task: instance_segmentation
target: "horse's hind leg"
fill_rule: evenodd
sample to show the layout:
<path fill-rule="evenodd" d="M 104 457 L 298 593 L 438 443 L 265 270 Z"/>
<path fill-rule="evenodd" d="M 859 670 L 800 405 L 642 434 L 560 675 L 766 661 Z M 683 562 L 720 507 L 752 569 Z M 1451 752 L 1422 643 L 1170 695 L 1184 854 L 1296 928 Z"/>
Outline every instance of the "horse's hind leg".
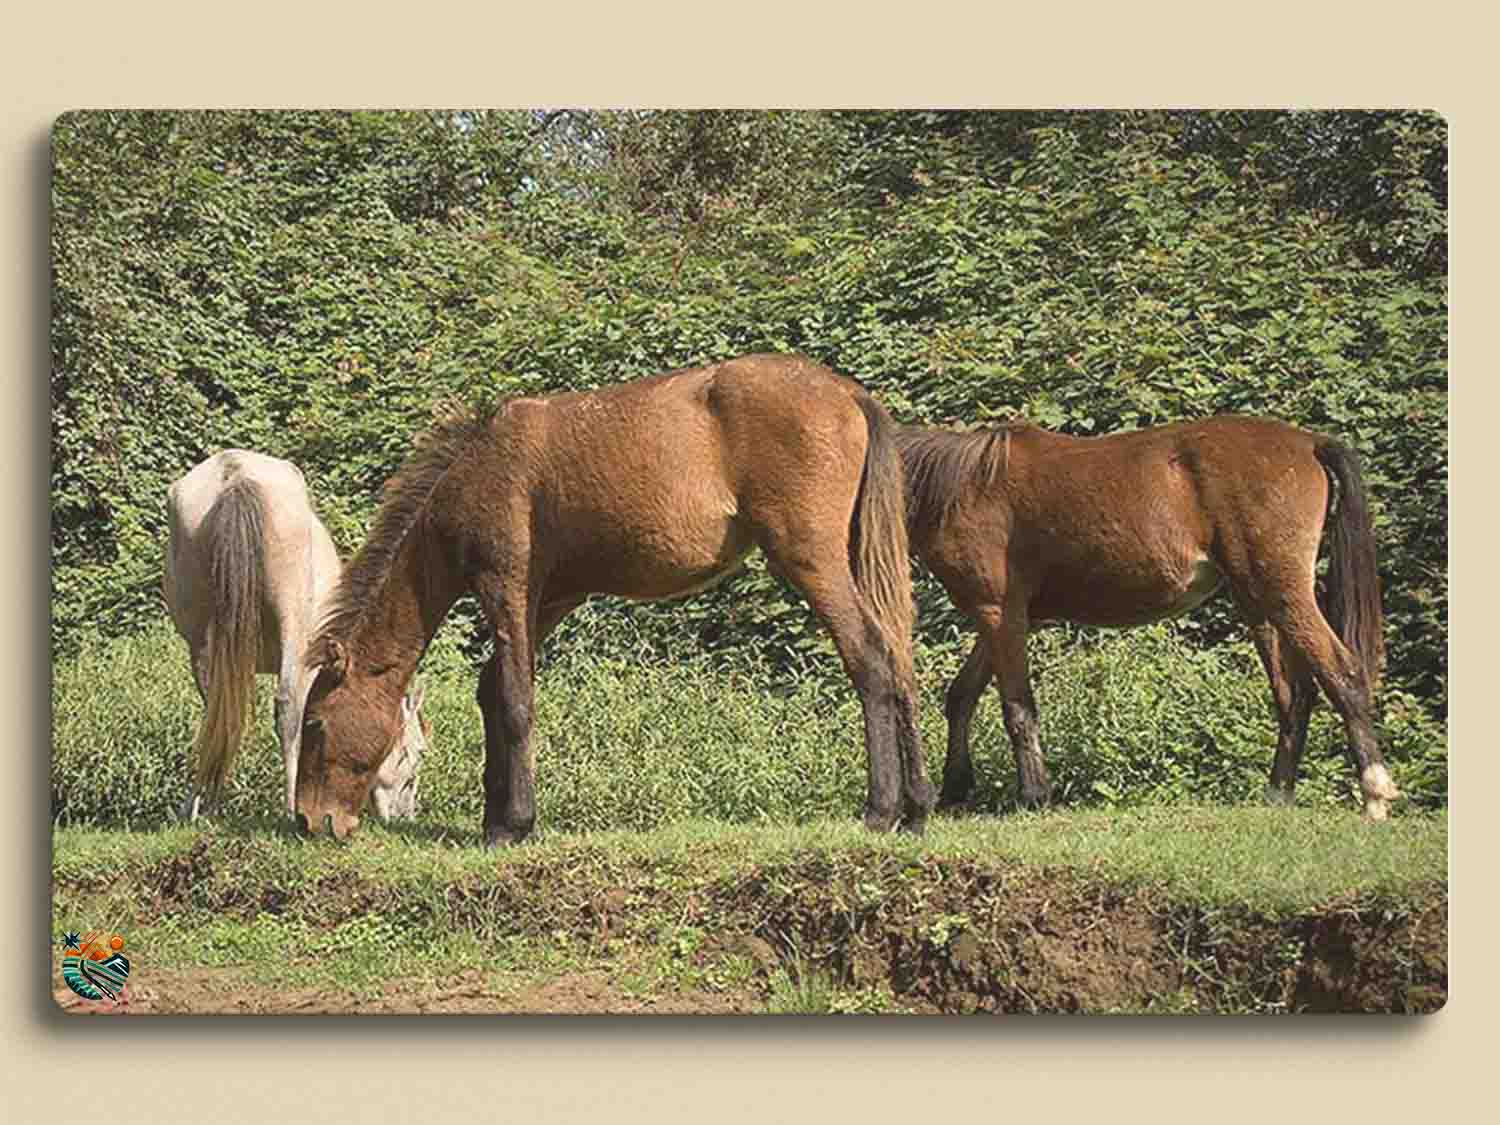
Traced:
<path fill-rule="evenodd" d="M 847 565 L 847 547 L 842 543 L 828 545 L 824 553 L 809 550 L 810 542 L 790 536 L 769 536 L 762 545 L 774 569 L 804 594 L 815 613 L 829 629 L 846 671 L 861 701 L 869 777 L 864 823 L 872 831 L 888 831 L 899 825 L 915 834 L 921 832 L 936 800 L 926 770 L 916 723 L 915 694 L 910 678 L 901 673 L 897 657 L 860 595 Z M 813 559 L 838 560 L 834 565 L 820 564 Z"/>
<path fill-rule="evenodd" d="M 1278 721 L 1278 744 L 1266 792 L 1267 803 L 1289 805 L 1293 803 L 1299 764 L 1304 750 L 1309 719 L 1316 695 L 1315 680 L 1309 668 L 1290 646 L 1283 643 L 1275 626 L 1263 621 L 1250 628 L 1269 681 Z"/>
<path fill-rule="evenodd" d="M 1306 664 L 1345 724 L 1348 754 L 1356 772 L 1364 798 L 1366 816 L 1373 820 L 1386 819 L 1389 801 L 1399 796 L 1386 768 L 1374 734 L 1372 689 L 1362 664 L 1339 639 L 1317 607 L 1309 575 L 1305 590 L 1300 583 L 1276 605 L 1268 617 L 1280 632 L 1280 639 Z"/>
<path fill-rule="evenodd" d="M 189 640 L 190 662 L 195 684 L 206 709 L 208 699 L 208 683 L 209 667 L 206 635 Z M 186 795 L 175 811 L 177 819 L 186 822 L 195 822 L 203 811 L 203 802 L 194 781 L 189 779 Z M 190 778 L 196 765 L 190 762 L 189 767 Z M 206 715 L 199 722 L 206 721 Z"/>
<path fill-rule="evenodd" d="M 277 735 L 283 758 L 286 803 L 289 812 L 295 816 L 295 791 L 303 716 L 309 690 L 308 673 L 302 666 L 300 646 L 286 645 L 284 649 L 278 673 L 275 700 L 275 719 Z"/>
<path fill-rule="evenodd" d="M 973 789 L 974 783 L 970 736 L 972 717 L 982 694 L 992 678 L 993 671 L 985 642 L 981 639 L 975 645 L 961 669 L 950 684 L 945 697 L 945 715 L 947 723 L 947 747 L 939 805 L 940 809 L 965 805 Z"/>
<path fill-rule="evenodd" d="M 1026 647 L 1030 621 L 1023 600 L 1013 597 L 1002 606 L 981 607 L 974 615 L 1002 697 L 1003 718 L 1016 762 L 1021 800 L 1028 807 L 1041 807 L 1051 802 L 1052 786 L 1041 752 L 1038 711 L 1030 681 Z"/>

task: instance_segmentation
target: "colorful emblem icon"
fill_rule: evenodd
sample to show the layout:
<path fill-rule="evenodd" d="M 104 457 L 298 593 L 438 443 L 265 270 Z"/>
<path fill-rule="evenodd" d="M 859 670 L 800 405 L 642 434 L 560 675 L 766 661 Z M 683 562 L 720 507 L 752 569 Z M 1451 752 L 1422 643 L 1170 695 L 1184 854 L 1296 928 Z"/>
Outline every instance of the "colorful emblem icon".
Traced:
<path fill-rule="evenodd" d="M 62 965 L 63 979 L 70 989 L 85 1000 L 119 1002 L 123 996 L 130 967 L 128 959 L 123 955 L 124 938 L 116 934 L 105 937 L 98 932 L 92 932 L 81 937 L 77 932 L 68 932 L 63 939 L 64 955 Z"/>

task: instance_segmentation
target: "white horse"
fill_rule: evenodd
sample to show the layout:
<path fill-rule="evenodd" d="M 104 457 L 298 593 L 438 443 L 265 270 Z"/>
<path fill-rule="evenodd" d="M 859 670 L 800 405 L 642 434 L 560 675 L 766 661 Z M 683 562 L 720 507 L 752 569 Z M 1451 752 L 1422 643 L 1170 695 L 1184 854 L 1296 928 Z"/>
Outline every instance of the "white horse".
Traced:
<path fill-rule="evenodd" d="M 312 509 L 302 472 L 292 463 L 254 452 L 229 449 L 209 457 L 171 485 L 168 494 L 169 533 L 163 591 L 174 624 L 189 646 L 194 676 L 206 709 L 193 749 L 197 776 L 179 812 L 183 819 L 197 819 L 203 797 L 219 793 L 242 743 L 256 672 L 276 674 L 275 718 L 285 769 L 287 810 L 293 810 L 303 714 L 313 677 L 302 660 L 306 643 L 317 626 L 324 601 L 343 569 L 331 537 Z M 400 748 L 385 759 L 371 797 L 381 819 L 415 815 L 417 770 L 426 747 L 427 725 L 419 713 L 423 689 L 414 685 L 403 700 Z"/>

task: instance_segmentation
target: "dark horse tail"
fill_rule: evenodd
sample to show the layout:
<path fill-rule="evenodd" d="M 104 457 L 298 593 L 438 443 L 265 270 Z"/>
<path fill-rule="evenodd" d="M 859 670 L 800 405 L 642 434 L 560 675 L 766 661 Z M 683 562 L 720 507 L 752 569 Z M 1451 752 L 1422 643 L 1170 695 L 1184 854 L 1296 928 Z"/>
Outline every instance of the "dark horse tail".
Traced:
<path fill-rule="evenodd" d="M 252 697 L 260 646 L 265 512 L 259 490 L 249 480 L 239 479 L 230 484 L 207 514 L 201 531 L 209 544 L 211 587 L 214 604 L 207 637 L 205 711 L 195 748 L 198 787 L 201 792 L 217 792 L 224 784 L 239 750 Z"/>
<path fill-rule="evenodd" d="M 1383 619 L 1375 542 L 1358 457 L 1351 449 L 1336 440 L 1325 440 L 1316 447 L 1314 454 L 1338 486 L 1337 508 L 1329 528 L 1329 561 L 1326 610 L 1331 627 L 1364 667 L 1372 693 L 1378 684 L 1384 656 Z"/>
<path fill-rule="evenodd" d="M 896 670 L 907 682 L 912 679 L 911 637 L 914 617 L 908 540 L 904 475 L 900 453 L 895 439 L 896 425 L 883 408 L 869 395 L 861 392 L 856 399 L 868 425 L 868 441 L 860 483 L 851 522 L 850 563 L 857 588 L 865 595 L 874 618 L 896 660 Z"/>

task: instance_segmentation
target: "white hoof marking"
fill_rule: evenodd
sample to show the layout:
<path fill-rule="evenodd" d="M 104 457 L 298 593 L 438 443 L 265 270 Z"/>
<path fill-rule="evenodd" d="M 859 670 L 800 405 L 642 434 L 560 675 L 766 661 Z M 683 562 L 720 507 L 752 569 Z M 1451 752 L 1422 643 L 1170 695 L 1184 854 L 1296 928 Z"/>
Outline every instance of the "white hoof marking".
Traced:
<path fill-rule="evenodd" d="M 1389 801 L 1399 798 L 1401 794 L 1394 784 L 1384 765 L 1376 763 L 1367 767 L 1361 774 L 1361 786 L 1368 802 L 1375 800 Z"/>

